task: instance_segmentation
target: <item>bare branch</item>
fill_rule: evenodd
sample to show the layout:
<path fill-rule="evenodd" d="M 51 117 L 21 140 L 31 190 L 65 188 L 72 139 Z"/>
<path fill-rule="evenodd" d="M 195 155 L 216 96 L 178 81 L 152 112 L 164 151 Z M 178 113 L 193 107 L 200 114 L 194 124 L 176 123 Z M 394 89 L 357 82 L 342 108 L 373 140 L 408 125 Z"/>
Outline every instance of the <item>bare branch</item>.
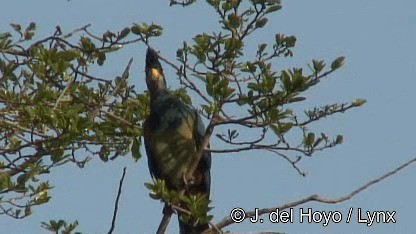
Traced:
<path fill-rule="evenodd" d="M 323 203 L 333 204 L 343 202 L 350 199 L 359 193 L 378 183 L 395 174 L 407 167 L 416 162 L 416 157 L 415 157 L 393 170 L 375 179 L 370 181 L 346 195 L 336 198 L 329 198 L 323 197 L 317 194 L 309 196 L 300 200 L 284 204 L 276 207 L 268 208 L 261 209 L 257 211 L 259 215 L 266 214 L 277 210 L 275 209 L 283 210 L 301 205 L 307 203 L 314 201 L 318 202 Z M 228 217 L 223 219 L 223 220 L 216 224 L 216 227 L 223 228 L 230 225 L 234 223 L 231 218 Z M 246 212 L 246 218 L 256 215 L 256 211 Z"/>
<path fill-rule="evenodd" d="M 356 107 L 358 106 L 353 103 L 351 104 L 341 104 L 341 106 L 333 105 L 332 105 L 329 107 L 333 109 L 329 109 L 327 112 L 319 113 L 315 116 L 311 117 L 308 118 L 310 119 L 302 122 L 298 122 L 295 118 L 296 121 L 295 122 L 296 126 L 304 126 L 321 119 L 327 117 L 336 113 L 342 113 L 352 108 Z"/>
<path fill-rule="evenodd" d="M 82 31 L 86 32 L 87 28 L 91 26 L 91 24 L 88 24 L 84 26 L 74 30 L 71 32 L 63 36 L 64 39 L 71 37 L 75 34 L 79 32 L 83 32 Z"/>
<path fill-rule="evenodd" d="M 115 205 L 113 215 L 111 226 L 109 232 L 108 230 L 108 234 L 112 234 L 113 231 L 115 227 L 115 223 L 118 210 L 119 199 L 121 194 L 121 191 L 125 176 L 126 172 L 126 167 L 124 167 L 123 170 L 122 176 L 120 180 L 119 185 L 117 196 L 115 201 Z"/>
<path fill-rule="evenodd" d="M 300 161 L 302 157 L 301 156 L 297 156 L 296 160 L 294 160 L 290 159 L 288 155 L 281 153 L 275 150 L 267 150 L 283 158 L 289 163 L 290 163 L 295 170 L 302 176 L 305 177 L 307 174 L 300 169 L 296 164 Z"/>
<path fill-rule="evenodd" d="M 201 159 L 204 152 L 208 150 L 210 139 L 213 132 L 214 131 L 215 123 L 217 120 L 217 115 L 214 115 L 206 129 L 206 131 L 201 144 L 200 148 L 195 156 L 193 163 L 189 168 L 185 176 L 186 181 L 189 181 L 193 176 L 194 172 L 196 169 Z"/>
<path fill-rule="evenodd" d="M 134 127 L 135 125 L 136 124 L 131 123 L 127 120 L 123 119 L 122 117 L 118 116 L 112 112 L 110 112 L 103 110 L 99 110 L 99 111 L 112 118 L 116 119 L 126 125 L 130 127 Z"/>
<path fill-rule="evenodd" d="M 163 215 L 162 219 L 160 223 L 157 231 L 156 234 L 164 234 L 170 221 L 171 217 L 173 213 L 172 207 L 165 203 L 165 206 L 163 210 Z"/>
<path fill-rule="evenodd" d="M 259 144 L 254 144 L 249 146 L 243 147 L 230 148 L 220 149 L 209 149 L 205 150 L 208 151 L 212 153 L 234 153 L 243 151 L 256 150 L 276 150 L 295 151 L 301 153 L 308 156 L 311 155 L 306 151 L 298 148 L 287 146 L 277 146 L 280 144 L 271 144 L 267 145 Z"/>
<path fill-rule="evenodd" d="M 57 100 L 56 100 L 55 104 L 53 108 L 53 110 L 56 110 L 59 104 L 62 100 L 66 94 L 70 86 L 73 84 L 73 80 L 71 79 L 67 84 L 64 89 L 61 93 Z"/>
<path fill-rule="evenodd" d="M 81 71 L 80 71 L 72 65 L 70 67 L 72 71 L 76 74 L 78 74 L 82 75 L 82 76 L 90 79 L 111 84 L 111 81 L 109 80 L 104 79 L 92 76 L 92 75 L 85 73 Z"/>

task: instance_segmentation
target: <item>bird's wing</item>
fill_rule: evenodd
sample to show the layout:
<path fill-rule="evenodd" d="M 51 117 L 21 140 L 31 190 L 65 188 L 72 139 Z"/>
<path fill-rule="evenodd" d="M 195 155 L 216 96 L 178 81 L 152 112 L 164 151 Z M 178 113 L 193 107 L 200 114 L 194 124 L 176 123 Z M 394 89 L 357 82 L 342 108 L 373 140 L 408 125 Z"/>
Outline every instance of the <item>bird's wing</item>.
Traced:
<path fill-rule="evenodd" d="M 205 191 L 204 192 L 209 195 L 207 196 L 209 197 L 210 192 L 211 178 L 210 174 L 211 166 L 211 153 L 206 151 L 203 153 L 198 166 L 198 169 L 203 172 L 203 186 Z M 198 111 L 194 110 L 196 123 L 194 128 L 195 130 L 195 141 L 197 150 L 200 150 L 206 130 L 204 125 L 200 116 L 197 112 Z M 209 144 L 208 147 L 209 149 Z"/>
<path fill-rule="evenodd" d="M 150 123 L 150 117 L 146 119 L 143 126 L 144 133 L 143 135 L 145 148 L 147 156 L 148 161 L 148 165 L 150 173 L 153 179 L 154 178 L 160 178 L 160 175 L 159 170 L 157 166 L 157 164 L 154 160 L 154 154 L 153 154 L 151 149 L 150 144 L 152 144 L 151 138 Z"/>

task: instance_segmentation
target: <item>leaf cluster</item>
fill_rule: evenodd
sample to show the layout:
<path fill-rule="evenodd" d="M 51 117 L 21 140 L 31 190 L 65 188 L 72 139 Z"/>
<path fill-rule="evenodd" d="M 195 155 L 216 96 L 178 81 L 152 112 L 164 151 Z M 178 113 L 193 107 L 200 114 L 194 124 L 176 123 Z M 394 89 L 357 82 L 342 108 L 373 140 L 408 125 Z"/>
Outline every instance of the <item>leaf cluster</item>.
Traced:
<path fill-rule="evenodd" d="M 298 67 L 277 69 L 276 64 L 281 59 L 294 56 L 294 50 L 297 40 L 295 36 L 276 33 L 271 43 L 260 42 L 254 54 L 247 53 L 246 40 L 257 31 L 267 26 L 270 14 L 279 11 L 282 7 L 279 0 L 206 0 L 218 16 L 221 29 L 212 33 L 204 32 L 196 34 L 190 42 L 184 41 L 182 47 L 177 50 L 176 56 L 180 66 L 169 63 L 176 69 L 180 82 L 187 90 L 191 90 L 202 100 L 200 113 L 206 117 L 209 121 L 200 151 L 197 155 L 194 163 L 197 164 L 202 151 L 209 151 L 213 153 L 232 153 L 244 151 L 259 150 L 266 151 L 284 159 L 302 176 L 306 175 L 297 165 L 302 158 L 311 156 L 316 152 L 331 148 L 343 142 L 343 135 L 332 137 L 323 132 L 317 133 L 310 130 L 313 123 L 337 113 L 341 113 L 364 104 L 365 99 L 357 99 L 350 102 L 327 104 L 309 108 L 305 92 L 310 91 L 337 70 L 343 66 L 345 57 L 341 56 L 334 59 L 328 67 L 324 60 L 313 59 L 306 67 Z M 156 180 L 153 184 L 146 184 L 152 198 L 168 203 L 178 212 L 183 212 L 183 204 L 188 204 L 185 213 L 193 214 L 189 217 L 185 216 L 185 220 L 198 217 L 209 210 L 204 199 L 180 194 L 176 191 L 169 191 L 163 181 Z M 224 148 L 216 148 L 214 143 L 209 150 L 208 145 L 212 134 L 228 146 Z M 250 134 L 240 134 L 240 132 L 250 132 Z M 193 175 L 188 171 L 187 175 Z"/>
<path fill-rule="evenodd" d="M 36 39 L 36 24 L 32 23 L 25 27 L 18 24 L 11 24 L 12 32 L 0 32 L 0 213 L 16 218 L 22 218 L 32 214 L 32 206 L 46 203 L 50 198 L 48 191 L 53 187 L 41 175 L 47 174 L 60 165 L 71 163 L 83 168 L 91 158 L 97 157 L 106 162 L 131 152 L 135 161 L 140 158 L 142 128 L 141 123 L 148 114 L 149 98 L 147 93 L 139 94 L 129 82 L 129 72 L 131 61 L 120 75 L 110 79 L 97 76 L 92 72 L 96 66 L 103 66 L 111 54 L 133 43 L 149 43 L 150 39 L 160 36 L 164 30 L 157 24 L 134 24 L 117 32 L 108 31 L 99 36 L 91 32 L 88 25 L 68 33 L 63 33 L 59 26 L 51 36 Z M 328 63 L 323 60 L 314 59 L 304 67 L 282 68 L 278 66 L 281 59 L 293 56 L 297 40 L 295 36 L 276 33 L 270 42 L 259 41 L 254 53 L 249 51 L 246 44 L 248 38 L 268 26 L 270 15 L 282 9 L 280 0 L 206 0 L 213 10 L 218 14 L 220 29 L 214 32 L 202 32 L 195 35 L 191 41 L 184 41 L 176 54 L 178 66 L 162 57 L 160 58 L 176 69 L 182 88 L 172 92 L 190 105 L 191 99 L 186 92 L 193 91 L 201 102 L 201 114 L 209 120 L 199 155 L 205 150 L 214 153 L 230 153 L 254 150 L 267 151 L 286 160 L 302 175 L 297 163 L 304 157 L 310 157 L 316 152 L 333 147 L 343 142 L 342 134 L 332 137 L 325 133 L 311 131 L 313 124 L 325 118 L 364 105 L 365 99 L 356 99 L 349 102 L 312 106 L 305 94 L 343 66 L 345 57 L 341 56 Z M 210 209 L 208 199 L 203 196 L 183 194 L 182 191 L 169 190 L 163 180 L 157 180 L 146 185 L 152 198 L 165 202 L 182 214 L 181 219 L 197 223 L 210 221 L 212 217 L 206 214 Z M 61 220 L 42 224 L 47 229 L 57 232 L 63 229 L 69 233 L 76 227 L 77 223 L 69 224 Z M 226 148 L 207 147 L 212 136 L 226 144 Z M 196 1 L 172 1 L 171 5 L 187 6 Z M 196 156 L 195 165 L 200 160 Z"/>
<path fill-rule="evenodd" d="M 74 232 L 74 231 L 77 227 L 79 225 L 78 221 L 76 221 L 72 223 L 67 223 L 66 221 L 62 220 L 57 221 L 55 220 L 51 220 L 47 223 L 48 222 L 42 222 L 41 224 L 42 228 L 54 233 L 71 234 L 82 234 L 79 232 Z"/>
<path fill-rule="evenodd" d="M 145 183 L 145 185 L 150 191 L 149 195 L 152 199 L 159 200 L 165 203 L 173 208 L 182 215 L 179 217 L 186 222 L 196 225 L 199 223 L 207 223 L 211 221 L 213 215 L 206 215 L 213 208 L 209 206 L 210 202 L 206 195 L 198 194 L 184 194 L 180 191 L 168 189 L 165 182 L 166 181 L 158 179 L 154 179 L 153 183 Z"/>
<path fill-rule="evenodd" d="M 293 56 L 297 40 L 295 36 L 278 33 L 274 36 L 272 43 L 263 42 L 259 43 L 254 54 L 249 53 L 244 42 L 258 30 L 267 26 L 270 14 L 279 11 L 282 7 L 279 0 L 253 0 L 249 1 L 231 0 L 207 0 L 220 19 L 221 30 L 210 33 L 205 32 L 196 35 L 191 43 L 185 41 L 182 47 L 177 52 L 177 59 L 182 65 L 177 69 L 180 80 L 183 85 L 197 94 L 204 101 L 201 105 L 204 116 L 210 119 L 210 127 L 221 127 L 222 131 L 215 134 L 219 140 L 228 144 L 229 148 L 209 150 L 215 153 L 229 153 L 250 150 L 264 150 L 275 154 L 287 160 L 300 174 L 305 175 L 296 165 L 303 156 L 311 156 L 314 152 L 330 148 L 342 143 L 342 135 L 332 138 L 323 132 L 315 133 L 309 130 L 314 122 L 338 113 L 343 113 L 352 108 L 360 106 L 365 103 L 365 99 L 358 99 L 351 102 L 326 104 L 321 107 L 315 107 L 309 108 L 305 93 L 313 88 L 335 71 L 342 67 L 345 58 L 341 56 L 334 59 L 328 67 L 324 60 L 313 59 L 306 67 L 299 67 L 276 69 L 276 64 L 280 59 Z M 247 131 L 255 132 L 258 137 L 249 136 L 238 133 Z M 225 125 L 233 127 L 227 129 Z M 295 140 L 288 141 L 288 137 Z"/>
<path fill-rule="evenodd" d="M 140 152 L 142 129 L 140 124 L 148 113 L 148 94 L 138 94 L 128 82 L 131 60 L 124 70 L 120 69 L 120 75 L 113 78 L 97 77 L 92 71 L 96 65 L 103 66 L 109 55 L 128 45 L 161 35 L 162 29 L 159 25 L 136 24 L 116 32 L 107 31 L 101 35 L 91 33 L 88 25 L 65 34 L 58 25 L 52 36 L 36 39 L 36 23 L 31 23 L 26 27 L 16 24 L 11 24 L 12 32 L 0 32 L 0 213 L 16 218 L 22 218 L 32 214 L 31 207 L 45 203 L 49 200 L 48 190 L 52 188 L 42 175 L 50 173 L 54 168 L 71 162 L 81 168 L 95 156 L 106 162 L 131 152 L 135 161 L 141 157 Z"/>

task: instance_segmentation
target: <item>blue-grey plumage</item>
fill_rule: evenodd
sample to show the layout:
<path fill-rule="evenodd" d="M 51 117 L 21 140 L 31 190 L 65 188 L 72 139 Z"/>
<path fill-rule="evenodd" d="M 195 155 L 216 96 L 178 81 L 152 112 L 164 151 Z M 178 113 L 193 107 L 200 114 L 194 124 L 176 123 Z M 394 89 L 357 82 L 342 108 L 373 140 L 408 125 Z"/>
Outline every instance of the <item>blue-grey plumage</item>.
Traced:
<path fill-rule="evenodd" d="M 156 52 L 149 48 L 146 57 L 146 81 L 150 95 L 150 114 L 144 124 L 144 140 L 146 151 L 148 158 L 149 169 L 152 176 L 164 180 L 169 189 L 180 190 L 185 189 L 183 177 L 195 159 L 195 157 L 202 143 L 202 139 L 205 133 L 205 128 L 199 115 L 194 109 L 183 102 L 175 96 L 168 93 L 166 89 L 166 82 L 161 65 Z M 188 187 L 185 193 L 189 195 L 196 194 L 205 194 L 209 199 L 210 189 L 210 177 L 211 157 L 209 152 L 204 152 L 193 175 L 193 183 Z M 209 227 L 208 224 L 201 224 L 194 226 L 179 220 L 181 233 L 185 234 L 192 233 L 199 233 Z"/>

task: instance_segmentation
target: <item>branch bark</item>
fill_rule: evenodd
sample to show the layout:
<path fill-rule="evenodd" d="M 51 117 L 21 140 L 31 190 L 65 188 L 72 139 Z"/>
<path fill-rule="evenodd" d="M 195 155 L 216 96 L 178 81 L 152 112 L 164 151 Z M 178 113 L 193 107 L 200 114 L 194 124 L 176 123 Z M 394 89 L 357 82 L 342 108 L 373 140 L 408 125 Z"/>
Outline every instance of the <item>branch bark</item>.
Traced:
<path fill-rule="evenodd" d="M 163 217 L 160 223 L 157 231 L 156 234 L 164 234 L 170 221 L 172 214 L 173 214 L 173 210 L 171 206 L 165 203 L 165 206 L 163 210 Z"/>
<path fill-rule="evenodd" d="M 123 170 L 122 176 L 120 180 L 119 185 L 117 196 L 115 201 L 115 205 L 113 215 L 111 226 L 108 232 L 108 234 L 112 234 L 115 227 L 115 223 L 118 210 L 119 199 L 121 194 L 121 191 L 125 176 L 126 172 L 126 167 L 124 167 Z"/>
<path fill-rule="evenodd" d="M 416 162 L 416 157 L 415 157 L 393 170 L 388 172 L 381 176 L 368 182 L 346 195 L 336 198 L 329 198 L 316 194 L 307 197 L 293 202 L 288 203 L 278 206 L 270 208 L 265 208 L 258 210 L 258 215 L 266 214 L 277 210 L 275 209 L 283 210 L 301 205 L 307 203 L 314 201 L 322 203 L 333 204 L 343 202 L 352 198 L 359 193 L 380 182 L 395 174 Z M 215 225 L 219 230 L 234 223 L 230 217 L 227 217 Z M 245 213 L 245 217 L 249 218 L 255 215 L 257 211 L 250 211 Z M 209 230 L 214 233 L 213 227 Z"/>

